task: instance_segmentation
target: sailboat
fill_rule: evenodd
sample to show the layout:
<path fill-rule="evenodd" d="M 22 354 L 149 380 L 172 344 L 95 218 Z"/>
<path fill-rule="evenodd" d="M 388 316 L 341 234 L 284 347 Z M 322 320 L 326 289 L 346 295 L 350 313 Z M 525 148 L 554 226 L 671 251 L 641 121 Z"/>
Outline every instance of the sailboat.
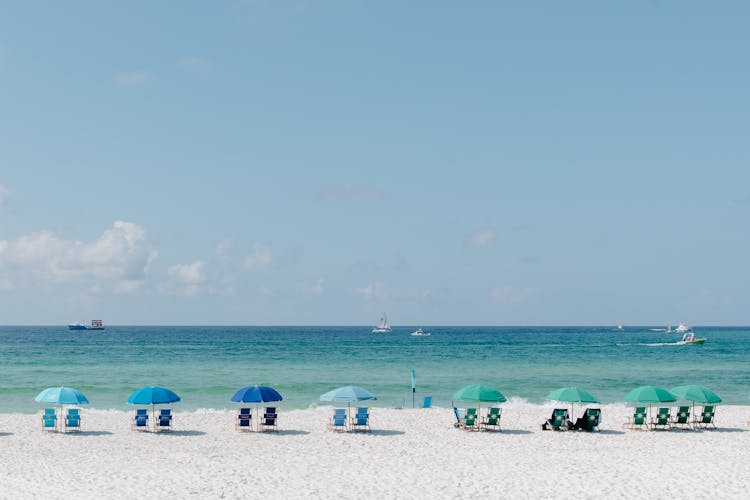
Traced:
<path fill-rule="evenodd" d="M 379 323 L 377 327 L 373 328 L 372 333 L 389 333 L 392 331 L 389 323 L 386 316 L 384 311 L 381 315 Z"/>

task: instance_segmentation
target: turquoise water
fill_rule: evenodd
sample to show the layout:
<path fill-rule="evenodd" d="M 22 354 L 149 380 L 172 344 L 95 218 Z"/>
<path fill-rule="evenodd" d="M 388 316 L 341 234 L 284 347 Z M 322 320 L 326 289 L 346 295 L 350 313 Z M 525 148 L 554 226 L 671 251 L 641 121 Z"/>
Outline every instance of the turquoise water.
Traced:
<path fill-rule="evenodd" d="M 437 405 L 448 404 L 454 391 L 466 384 L 482 383 L 499 388 L 506 395 L 540 403 L 551 389 L 572 385 L 585 387 L 604 403 L 621 401 L 630 388 L 645 384 L 669 387 L 695 382 L 712 388 L 730 404 L 750 404 L 750 328 L 696 328 L 696 336 L 708 338 L 704 346 L 674 346 L 644 345 L 678 341 L 679 335 L 653 332 L 646 328 L 627 328 L 621 333 L 608 328 L 430 327 L 431 337 L 410 337 L 413 327 L 396 327 L 391 334 L 373 335 L 367 327 L 108 327 L 105 331 L 73 332 L 61 327 L 0 327 L 0 412 L 34 412 L 40 408 L 32 399 L 47 386 L 64 385 L 82 389 L 95 408 L 125 409 L 128 395 L 142 385 L 164 385 L 181 395 L 183 409 L 232 407 L 229 399 L 236 389 L 251 384 L 272 385 L 284 395 L 287 408 L 302 408 L 316 403 L 319 395 L 341 385 L 360 385 L 374 392 L 385 407 L 400 399 L 411 405 L 410 368 L 417 369 L 417 397 L 432 395 Z"/>

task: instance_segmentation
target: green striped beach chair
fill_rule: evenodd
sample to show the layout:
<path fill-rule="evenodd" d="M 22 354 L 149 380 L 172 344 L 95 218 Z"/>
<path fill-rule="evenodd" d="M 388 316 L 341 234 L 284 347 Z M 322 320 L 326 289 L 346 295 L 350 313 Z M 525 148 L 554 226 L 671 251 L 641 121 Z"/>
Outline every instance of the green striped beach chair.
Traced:
<path fill-rule="evenodd" d="M 634 430 L 639 429 L 648 428 L 647 415 L 646 411 L 646 407 L 635 407 L 633 417 L 628 419 L 628 420 L 623 426 Z"/>
<path fill-rule="evenodd" d="M 715 410 L 715 406 L 704 406 L 703 410 L 699 418 L 694 419 L 693 422 L 694 427 L 699 427 L 705 429 L 709 429 L 710 425 L 713 429 L 717 429 L 714 423 Z"/>
<path fill-rule="evenodd" d="M 477 419 L 477 408 L 467 408 L 461 422 L 461 428 L 465 430 L 479 430 Z"/>
<path fill-rule="evenodd" d="M 651 430 L 659 429 L 666 430 L 671 430 L 671 423 L 670 408 L 666 407 L 667 408 L 659 408 L 656 416 L 651 419 L 650 426 Z"/>
<path fill-rule="evenodd" d="M 502 410 L 500 407 L 493 407 L 489 408 L 488 412 L 485 418 L 483 418 L 480 424 L 480 428 L 486 430 L 494 430 L 501 431 L 500 425 L 500 421 Z"/>
<path fill-rule="evenodd" d="M 680 426 L 688 429 L 692 429 L 690 418 L 690 406 L 680 406 L 671 421 L 671 425 L 674 427 Z"/>

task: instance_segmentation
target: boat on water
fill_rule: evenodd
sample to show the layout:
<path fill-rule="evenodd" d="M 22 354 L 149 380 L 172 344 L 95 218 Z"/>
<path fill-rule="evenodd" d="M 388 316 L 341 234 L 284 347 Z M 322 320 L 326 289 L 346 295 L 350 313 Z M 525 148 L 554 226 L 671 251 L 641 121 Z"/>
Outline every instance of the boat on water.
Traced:
<path fill-rule="evenodd" d="M 392 330 L 390 325 L 387 319 L 385 312 L 384 311 L 381 315 L 379 323 L 376 327 L 372 329 L 372 333 L 390 333 Z"/>
<path fill-rule="evenodd" d="M 422 328 L 420 326 L 417 330 L 411 333 L 411 336 L 431 336 L 431 333 L 429 332 L 424 332 Z"/>
<path fill-rule="evenodd" d="M 679 323 L 679 325 L 672 331 L 675 333 L 686 333 L 692 331 L 691 327 L 683 323 Z"/>
<path fill-rule="evenodd" d="M 68 325 L 68 330 L 105 330 L 102 320 L 92 320 L 89 326 L 82 322 L 73 323 Z"/>
<path fill-rule="evenodd" d="M 683 336 L 682 340 L 676 343 L 676 345 L 695 345 L 704 344 L 706 340 L 705 338 L 696 338 L 694 333 L 691 329 L 691 331 L 686 332 Z"/>

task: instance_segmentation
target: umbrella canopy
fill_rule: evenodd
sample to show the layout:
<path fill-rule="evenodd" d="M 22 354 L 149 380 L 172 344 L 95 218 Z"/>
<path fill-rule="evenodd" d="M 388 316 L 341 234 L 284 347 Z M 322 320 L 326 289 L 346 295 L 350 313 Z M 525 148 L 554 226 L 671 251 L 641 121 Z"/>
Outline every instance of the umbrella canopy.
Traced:
<path fill-rule="evenodd" d="M 62 387 L 51 387 L 44 390 L 36 396 L 35 401 L 39 402 L 57 404 L 70 405 L 89 404 L 88 400 L 82 392 L 76 389 L 75 388 Z"/>
<path fill-rule="evenodd" d="M 547 395 L 546 399 L 556 401 L 569 402 L 573 403 L 577 402 L 594 403 L 598 402 L 594 396 L 585 390 L 575 387 L 567 387 L 556 390 Z"/>
<path fill-rule="evenodd" d="M 677 398 L 676 396 L 664 388 L 652 386 L 642 386 L 633 390 L 625 396 L 625 401 L 629 402 L 648 403 L 656 403 L 675 402 Z"/>
<path fill-rule="evenodd" d="M 722 400 L 718 395 L 711 390 L 705 387 L 694 385 L 686 385 L 673 388 L 671 392 L 678 397 L 686 400 L 708 404 L 720 403 Z"/>
<path fill-rule="evenodd" d="M 180 397 L 175 393 L 169 389 L 163 387 L 153 386 L 140 388 L 131 394 L 127 401 L 128 404 L 139 405 L 145 405 L 166 404 L 180 401 Z"/>
<path fill-rule="evenodd" d="M 320 396 L 320 401 L 333 402 L 343 402 L 347 403 L 351 402 L 369 400 L 376 400 L 377 398 L 370 392 L 360 387 L 352 386 L 347 386 L 345 387 L 341 387 L 328 392 Z"/>
<path fill-rule="evenodd" d="M 239 390 L 232 396 L 231 401 L 235 402 L 250 403 L 258 403 L 282 401 L 282 397 L 281 394 L 271 387 L 254 385 L 256 386 L 247 386 Z"/>
<path fill-rule="evenodd" d="M 484 402 L 504 402 L 508 400 L 499 391 L 489 387 L 481 385 L 468 385 L 456 392 L 452 397 L 457 400 Z"/>

